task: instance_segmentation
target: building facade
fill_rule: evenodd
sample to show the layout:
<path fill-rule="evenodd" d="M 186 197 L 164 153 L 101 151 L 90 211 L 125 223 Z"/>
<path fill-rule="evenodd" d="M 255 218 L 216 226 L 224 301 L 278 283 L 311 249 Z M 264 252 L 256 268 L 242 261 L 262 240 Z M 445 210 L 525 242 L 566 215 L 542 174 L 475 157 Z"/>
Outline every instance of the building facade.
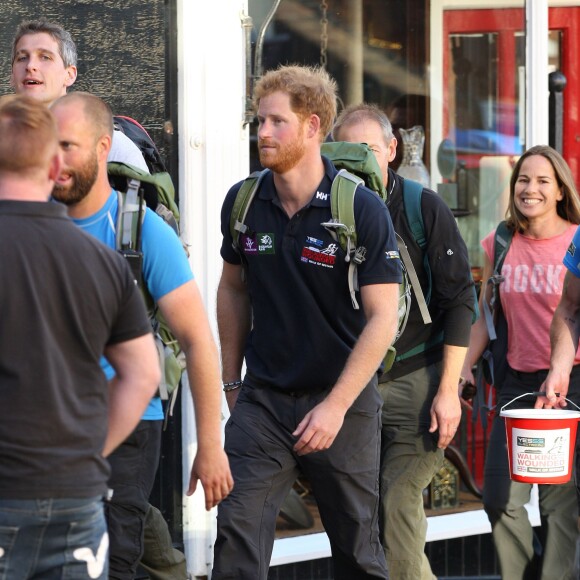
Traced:
<path fill-rule="evenodd" d="M 479 242 L 504 216 L 510 170 L 517 156 L 530 145 L 549 142 L 561 149 L 577 180 L 580 176 L 580 109 L 579 104 L 580 0 L 216 0 L 207 3 L 190 0 L 98 0 L 43 2 L 36 0 L 5 0 L 0 9 L 5 24 L 0 36 L 3 92 L 9 92 L 10 40 L 18 21 L 42 16 L 65 25 L 79 45 L 79 78 L 74 88 L 95 92 L 109 102 L 116 113 L 136 117 L 150 132 L 162 149 L 178 187 L 183 236 L 190 246 L 190 258 L 215 330 L 215 295 L 221 269 L 219 216 L 222 201 L 229 187 L 256 167 L 255 126 L 249 104 L 253 82 L 266 70 L 285 63 L 324 65 L 339 83 L 341 106 L 362 101 L 375 102 L 390 115 L 400 144 L 395 166 L 409 165 L 409 154 L 416 150 L 424 175 L 453 209 L 469 249 L 475 279 L 481 272 L 482 257 Z M 210 575 L 216 512 L 205 513 L 201 487 L 191 499 L 183 494 L 196 444 L 194 419 L 187 389 L 182 389 L 182 413 L 175 418 L 166 437 L 156 498 L 169 520 L 177 543 L 183 545 L 193 577 Z M 287 565 L 329 557 L 329 547 L 325 532 L 308 519 L 296 522 L 301 508 L 308 504 L 308 482 L 298 482 L 293 494 L 294 509 L 289 504 L 272 554 L 273 573 Z M 448 509 L 429 518 L 429 543 L 490 533 L 484 511 L 476 507 L 467 511 Z M 467 417 L 457 444 L 476 482 L 481 485 L 486 431 Z M 424 143 L 410 143 L 403 131 L 420 126 Z M 550 97 L 549 78 L 554 90 Z"/>

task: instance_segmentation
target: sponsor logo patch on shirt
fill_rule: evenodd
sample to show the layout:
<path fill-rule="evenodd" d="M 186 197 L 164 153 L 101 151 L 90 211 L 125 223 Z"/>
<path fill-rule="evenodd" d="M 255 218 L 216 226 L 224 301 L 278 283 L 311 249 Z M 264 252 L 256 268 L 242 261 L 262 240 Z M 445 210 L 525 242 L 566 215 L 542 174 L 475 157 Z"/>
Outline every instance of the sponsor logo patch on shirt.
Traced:
<path fill-rule="evenodd" d="M 338 249 L 338 246 L 335 242 L 322 249 L 323 242 L 317 239 L 306 236 L 306 245 L 302 248 L 301 260 L 302 262 L 329 268 L 333 268 L 336 261 L 336 253 Z"/>
<path fill-rule="evenodd" d="M 254 255 L 275 254 L 275 250 L 274 233 L 257 233 L 251 236 L 244 234 L 241 237 L 241 243 L 244 254 Z"/>
<path fill-rule="evenodd" d="M 318 247 L 322 247 L 324 243 L 323 241 L 311 236 L 306 236 L 306 243 L 310 245 L 313 245 Z"/>
<path fill-rule="evenodd" d="M 572 241 L 569 246 L 567 250 L 567 253 L 571 255 L 570 256 L 574 257 L 576 248 L 575 247 L 574 242 Z"/>

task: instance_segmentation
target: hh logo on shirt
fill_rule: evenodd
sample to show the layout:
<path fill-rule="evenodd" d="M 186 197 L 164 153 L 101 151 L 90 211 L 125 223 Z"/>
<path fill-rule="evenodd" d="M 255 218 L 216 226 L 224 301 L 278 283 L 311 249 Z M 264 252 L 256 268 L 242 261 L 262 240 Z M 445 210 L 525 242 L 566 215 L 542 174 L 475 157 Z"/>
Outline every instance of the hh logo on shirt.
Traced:
<path fill-rule="evenodd" d="M 243 250 L 245 254 L 275 254 L 274 233 L 258 233 L 251 236 L 245 234 L 241 236 Z"/>

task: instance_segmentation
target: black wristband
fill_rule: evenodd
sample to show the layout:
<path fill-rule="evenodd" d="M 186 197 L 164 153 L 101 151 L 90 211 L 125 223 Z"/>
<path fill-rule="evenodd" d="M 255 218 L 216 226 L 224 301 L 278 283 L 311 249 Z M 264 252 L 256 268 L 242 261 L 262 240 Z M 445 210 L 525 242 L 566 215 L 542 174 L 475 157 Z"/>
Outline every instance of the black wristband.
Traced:
<path fill-rule="evenodd" d="M 223 391 L 226 392 L 232 391 L 241 387 L 243 383 L 240 379 L 235 381 L 230 382 L 226 383 L 223 383 Z"/>

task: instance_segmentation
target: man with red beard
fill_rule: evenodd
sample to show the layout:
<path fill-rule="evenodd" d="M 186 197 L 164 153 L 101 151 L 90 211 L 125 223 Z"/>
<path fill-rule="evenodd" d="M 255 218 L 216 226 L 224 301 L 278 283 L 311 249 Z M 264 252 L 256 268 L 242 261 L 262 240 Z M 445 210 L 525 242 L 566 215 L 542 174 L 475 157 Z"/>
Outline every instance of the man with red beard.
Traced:
<path fill-rule="evenodd" d="M 219 505 L 213 579 L 266 580 L 272 551 L 278 510 L 300 470 L 309 479 L 330 542 L 336 580 L 387 578 L 386 564 L 378 533 L 378 482 L 381 399 L 377 389 L 377 372 L 396 331 L 400 267 L 395 236 L 386 207 L 375 193 L 359 185 L 353 202 L 359 245 L 366 248 L 365 260 L 358 267 L 361 309 L 354 310 L 348 287 L 348 265 L 343 251 L 322 223 L 331 221 L 330 188 L 338 170 L 320 154 L 320 147 L 331 128 L 336 112 L 336 82 L 322 69 L 287 65 L 264 75 L 255 86 L 260 162 L 268 170 L 244 220 L 249 229 L 241 236 L 239 253 L 233 248 L 229 225 L 233 204 L 241 183 L 232 187 L 225 200 L 221 214 L 223 271 L 218 290 L 217 305 L 224 385 L 231 416 L 226 426 L 226 449 L 236 484 L 232 493 Z M 241 372 L 244 358 L 247 372 L 242 381 Z"/>
<path fill-rule="evenodd" d="M 199 479 L 205 491 L 206 509 L 211 509 L 229 493 L 233 485 L 227 458 L 221 444 L 221 399 L 218 355 L 201 297 L 180 241 L 171 228 L 148 207 L 142 225 L 143 276 L 145 285 L 180 344 L 186 356 L 189 383 L 194 403 L 198 441 L 198 450 L 192 467 L 188 494 L 193 494 Z M 111 189 L 107 175 L 107 162 L 113 129 L 112 113 L 104 101 L 89 93 L 73 92 L 57 100 L 51 108 L 57 122 L 63 167 L 53 191 L 53 197 L 67 205 L 69 215 L 77 225 L 109 246 L 115 248 L 115 226 L 119 209 L 117 192 Z M 110 457 L 112 472 L 109 486 L 113 491 L 112 500 L 105 506 L 111 541 L 109 578 L 133 579 L 143 548 L 143 529 L 160 454 L 160 443 L 163 415 L 160 398 L 156 396 L 152 400 L 137 429 Z M 110 366 L 104 361 L 104 371 L 110 379 Z"/>

